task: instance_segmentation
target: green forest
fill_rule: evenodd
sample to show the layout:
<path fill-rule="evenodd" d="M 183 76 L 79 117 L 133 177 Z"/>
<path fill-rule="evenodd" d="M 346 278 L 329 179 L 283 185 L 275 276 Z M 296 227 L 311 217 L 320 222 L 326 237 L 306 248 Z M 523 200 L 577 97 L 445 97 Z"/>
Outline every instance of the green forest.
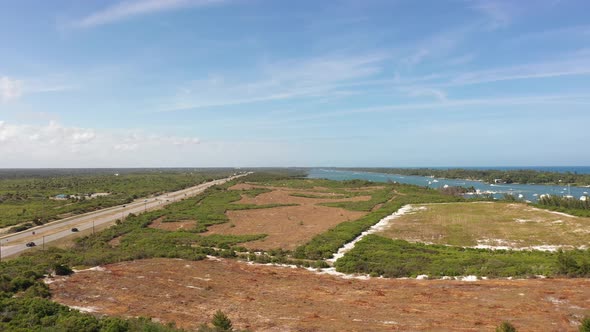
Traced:
<path fill-rule="evenodd" d="M 349 168 L 346 170 L 394 174 L 420 176 L 433 176 L 439 178 L 455 179 L 480 180 L 489 183 L 493 183 L 497 180 L 507 183 L 532 184 L 569 184 L 583 186 L 590 185 L 590 174 L 578 174 L 570 172 L 565 173 L 553 172 L 544 172 L 527 169 L 517 170 L 487 170 L 465 169 L 458 168 L 452 169 L 412 168 Z"/>

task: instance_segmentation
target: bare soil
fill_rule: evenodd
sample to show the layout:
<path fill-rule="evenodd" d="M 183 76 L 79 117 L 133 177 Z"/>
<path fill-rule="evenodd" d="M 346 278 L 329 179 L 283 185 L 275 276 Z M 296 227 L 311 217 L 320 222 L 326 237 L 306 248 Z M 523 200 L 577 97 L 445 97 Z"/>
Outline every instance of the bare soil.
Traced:
<path fill-rule="evenodd" d="M 147 316 L 166 322 L 176 322 L 177 326 L 192 330 L 210 320 L 216 310 L 223 310 L 238 328 L 248 328 L 254 331 L 492 331 L 503 321 L 510 321 L 520 331 L 577 331 L 577 322 L 590 313 L 590 279 L 549 279 L 465 281 L 379 279 L 373 278 L 368 280 L 346 279 L 328 275 L 319 275 L 307 270 L 269 266 L 251 265 L 233 260 L 207 260 L 194 262 L 175 259 L 151 259 L 107 265 L 104 271 L 83 271 L 49 285 L 55 301 L 71 306 L 84 307 L 97 313 L 120 316 Z"/>
<path fill-rule="evenodd" d="M 165 217 L 160 217 L 152 222 L 148 227 L 162 230 L 171 231 L 175 231 L 185 229 L 193 229 L 196 225 L 196 220 L 191 220 L 172 222 L 163 222 Z"/>
<path fill-rule="evenodd" d="M 117 236 L 109 241 L 108 243 L 111 247 L 115 248 L 119 246 L 120 246 L 122 239 L 123 236 Z"/>
<path fill-rule="evenodd" d="M 336 199 L 330 198 L 310 198 L 289 196 L 294 190 L 282 188 L 275 188 L 275 190 L 252 197 L 245 196 L 237 203 L 261 205 L 266 204 L 299 204 L 295 206 L 290 206 L 262 209 L 227 211 L 226 215 L 230 218 L 229 222 L 208 227 L 208 231 L 204 235 L 215 234 L 267 234 L 268 236 L 261 240 L 241 244 L 250 249 L 259 249 L 264 250 L 280 248 L 290 250 L 309 241 L 314 236 L 331 228 L 342 222 L 358 219 L 366 214 L 365 212 L 351 211 L 345 209 L 321 206 L 316 204 L 326 202 L 370 200 L 370 196 L 360 196 L 349 198 Z"/>

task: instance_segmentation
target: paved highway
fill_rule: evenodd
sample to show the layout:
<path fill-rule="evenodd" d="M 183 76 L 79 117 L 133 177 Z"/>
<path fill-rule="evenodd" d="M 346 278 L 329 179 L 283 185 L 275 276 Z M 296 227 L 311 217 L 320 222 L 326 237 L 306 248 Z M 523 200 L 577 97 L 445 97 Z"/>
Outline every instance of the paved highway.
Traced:
<path fill-rule="evenodd" d="M 105 224 L 112 223 L 119 219 L 123 219 L 128 215 L 132 213 L 137 214 L 150 210 L 155 209 L 187 197 L 193 196 L 202 192 L 209 187 L 227 182 L 239 177 L 249 174 L 249 173 L 216 180 L 174 192 L 172 192 L 153 197 L 138 199 L 131 203 L 108 208 L 59 220 L 43 225 L 35 227 L 25 231 L 8 235 L 0 236 L 0 258 L 9 257 L 30 249 L 26 244 L 33 241 L 37 246 L 44 246 L 53 241 L 61 239 L 67 236 L 83 233 L 84 230 L 91 230 Z M 79 232 L 72 232 L 72 228 L 77 228 Z"/>

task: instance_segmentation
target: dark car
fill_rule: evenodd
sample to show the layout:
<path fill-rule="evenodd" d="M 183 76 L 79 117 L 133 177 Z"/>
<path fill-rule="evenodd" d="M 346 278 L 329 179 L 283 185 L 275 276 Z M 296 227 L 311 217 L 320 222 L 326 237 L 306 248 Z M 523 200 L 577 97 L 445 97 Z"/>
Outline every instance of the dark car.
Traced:
<path fill-rule="evenodd" d="M 29 247 L 33 247 L 37 245 L 33 242 L 29 242 L 25 244 L 27 245 L 25 246 Z"/>
<path fill-rule="evenodd" d="M 79 229 L 77 228 L 72 228 L 71 231 L 74 232 L 79 232 Z"/>

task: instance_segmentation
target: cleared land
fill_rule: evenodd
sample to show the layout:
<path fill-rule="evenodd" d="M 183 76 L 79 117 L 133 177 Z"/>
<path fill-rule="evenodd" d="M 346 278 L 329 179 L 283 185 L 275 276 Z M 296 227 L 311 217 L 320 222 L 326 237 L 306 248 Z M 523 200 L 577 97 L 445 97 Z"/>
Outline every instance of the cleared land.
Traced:
<path fill-rule="evenodd" d="M 166 322 L 174 321 L 181 327 L 192 329 L 209 320 L 218 308 L 226 312 L 238 328 L 249 328 L 255 331 L 384 331 L 388 330 L 411 331 L 491 331 L 503 320 L 511 321 L 520 331 L 577 331 L 577 321 L 590 313 L 590 279 L 489 280 L 476 282 L 384 279 L 352 280 L 326 275 L 318 275 L 306 270 L 252 265 L 232 260 L 187 261 L 175 259 L 149 259 L 109 265 L 99 270 L 79 272 L 68 278 L 59 279 L 50 284 L 54 300 L 70 306 L 77 306 L 96 313 L 123 316 L 147 316 Z"/>
<path fill-rule="evenodd" d="M 590 218 L 575 217 L 538 209 L 522 204 L 502 203 L 473 202 L 469 203 L 425 204 L 414 205 L 414 211 L 392 221 L 388 227 L 378 234 L 395 239 L 402 239 L 407 241 L 472 247 L 505 249 L 514 248 L 524 248 L 553 250 L 559 247 L 566 249 L 590 247 Z"/>
<path fill-rule="evenodd" d="M 168 231 L 189 230 L 194 228 L 197 222 L 193 220 L 182 221 L 172 222 L 162 222 L 166 217 L 161 217 L 154 220 L 148 227 L 151 228 L 164 230 Z"/>
<path fill-rule="evenodd" d="M 248 184 L 240 184 L 230 188 L 230 190 L 250 190 L 256 188 L 262 188 L 270 191 L 254 196 L 242 195 L 242 199 L 235 204 L 253 204 L 258 206 L 272 204 L 298 204 L 293 206 L 285 206 L 262 209 L 240 210 L 229 210 L 225 212 L 229 218 L 229 222 L 208 227 L 208 231 L 203 235 L 216 234 L 232 235 L 253 234 L 268 234 L 264 239 L 243 244 L 247 248 L 264 250 L 281 248 L 291 250 L 308 241 L 315 236 L 343 222 L 358 219 L 367 213 L 360 211 L 352 211 L 341 208 L 323 206 L 318 204 L 330 202 L 351 202 L 370 201 L 370 196 L 358 196 L 343 198 L 333 198 L 329 196 L 339 197 L 339 193 L 328 192 L 329 188 L 314 187 L 314 191 L 304 190 L 295 190 L 281 187 L 261 186 L 255 186 Z M 308 196 L 309 197 L 294 196 L 295 194 Z M 326 198 L 317 198 L 318 194 Z"/>

